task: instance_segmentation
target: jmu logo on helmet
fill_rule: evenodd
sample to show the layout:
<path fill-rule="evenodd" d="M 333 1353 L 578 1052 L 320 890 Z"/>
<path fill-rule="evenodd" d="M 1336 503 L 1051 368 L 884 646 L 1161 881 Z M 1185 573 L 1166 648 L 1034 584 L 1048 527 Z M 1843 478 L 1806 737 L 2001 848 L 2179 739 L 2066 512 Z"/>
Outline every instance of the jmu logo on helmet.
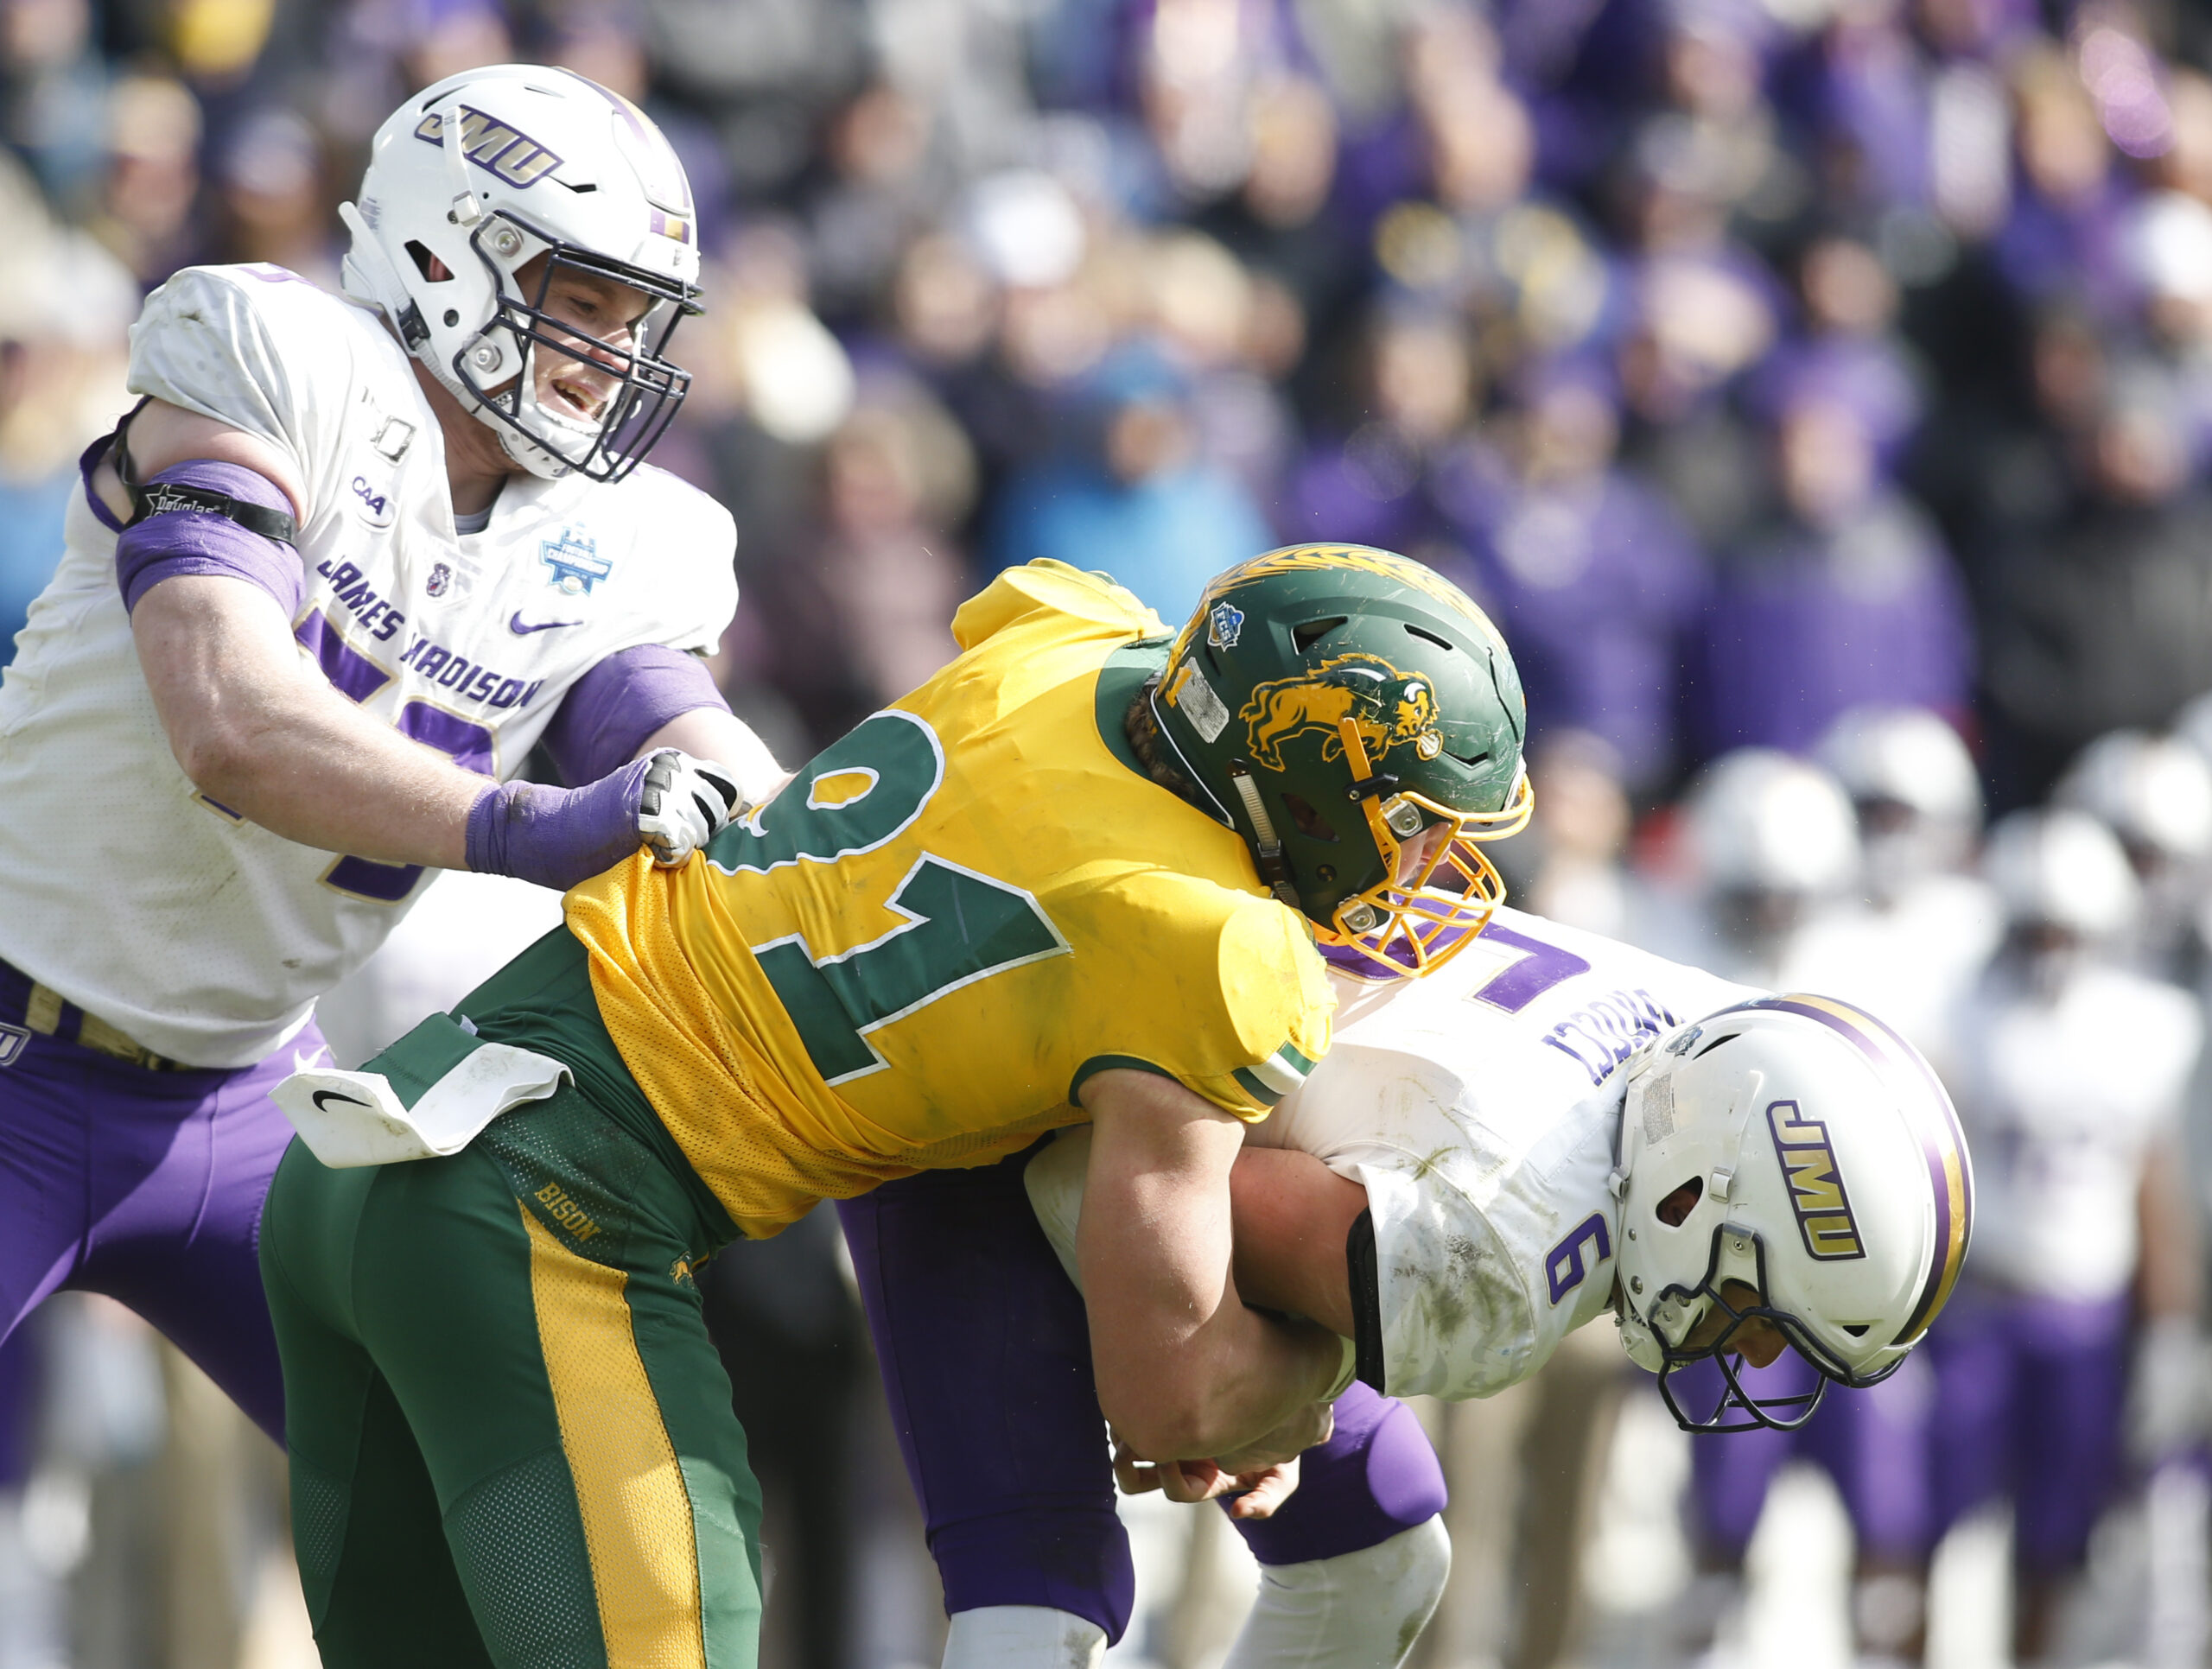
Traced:
<path fill-rule="evenodd" d="M 1824 1123 L 1802 1118 L 1796 1101 L 1777 1101 L 1767 1107 L 1767 1117 L 1806 1251 L 1815 1260 L 1834 1260 L 1864 1258 L 1866 1253 Z"/>
<path fill-rule="evenodd" d="M 1353 720 L 1371 763 L 1378 762 L 1394 747 L 1410 745 L 1421 759 L 1434 758 L 1441 748 L 1436 701 L 1427 679 L 1408 676 L 1380 657 L 1354 652 L 1331 657 L 1315 670 L 1258 685 L 1237 716 L 1246 727 L 1248 748 L 1254 761 L 1268 771 L 1283 771 L 1282 746 L 1311 731 L 1323 735 L 1321 759 L 1328 764 L 1344 753 L 1339 725 L 1346 717 Z"/>
<path fill-rule="evenodd" d="M 527 187 L 560 165 L 563 158 L 541 143 L 467 105 L 461 107 L 461 146 L 464 155 L 518 189 Z M 414 130 L 416 137 L 435 146 L 443 147 L 442 117 L 435 111 L 425 115 Z"/>

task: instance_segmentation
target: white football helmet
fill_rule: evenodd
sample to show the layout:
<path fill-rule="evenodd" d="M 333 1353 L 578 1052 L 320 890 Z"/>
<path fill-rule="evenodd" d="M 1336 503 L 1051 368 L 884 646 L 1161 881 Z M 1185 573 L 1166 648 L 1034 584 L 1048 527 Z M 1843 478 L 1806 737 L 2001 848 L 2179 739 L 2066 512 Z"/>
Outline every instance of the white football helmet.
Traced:
<path fill-rule="evenodd" d="M 353 240 L 342 270 L 346 293 L 381 307 L 407 347 L 470 412 L 495 430 L 511 457 L 535 474 L 555 479 L 573 471 L 602 482 L 626 475 L 664 432 L 688 390 L 690 376 L 662 357 L 677 320 L 698 310 L 699 234 L 688 181 L 675 154 L 652 122 L 623 97 L 565 70 L 515 64 L 466 71 L 415 95 L 378 130 L 358 202 L 339 209 Z M 579 359 L 573 333 L 543 310 L 554 276 L 564 266 L 632 287 L 648 297 L 650 308 L 628 333 L 589 352 L 589 360 L 619 379 L 601 410 L 587 418 L 550 409 L 537 398 L 536 355 L 549 352 Z M 525 295 L 517 270 L 543 253 L 550 257 Z"/>
<path fill-rule="evenodd" d="M 1923 708 L 1861 707 L 1847 711 L 1829 729 L 1816 751 L 1820 761 L 1834 775 L 1858 809 L 1870 885 L 1878 892 L 1894 892 L 1929 873 L 1957 868 L 1968 858 L 1982 818 L 1981 794 L 1974 761 L 1955 728 L 1936 714 Z"/>
<path fill-rule="evenodd" d="M 2114 940 L 2135 925 L 2141 908 L 2141 886 L 2117 838 L 2095 817 L 2079 809 L 2063 807 L 2048 810 L 2026 809 L 2008 815 L 1993 828 L 1983 857 L 1984 873 L 2015 927 L 2058 929 L 2095 943 Z"/>
<path fill-rule="evenodd" d="M 2197 865 L 2212 857 L 2212 769 L 2202 754 L 2184 740 L 2154 737 L 2140 731 L 2122 729 L 2101 736 L 2082 751 L 2052 793 L 2055 804 L 2077 807 L 2099 818 L 2148 864 Z"/>
<path fill-rule="evenodd" d="M 1922 1057 L 1894 1031 L 1854 1006 L 1794 993 L 1743 1003 L 1678 1030 L 1631 1062 L 1613 1189 L 1621 1203 L 1617 1322 L 1630 1358 L 1659 1375 L 1662 1393 L 1679 1424 L 1690 1430 L 1794 1429 L 1809 1418 L 1829 1381 L 1864 1388 L 1893 1373 L 1946 1303 L 1961 1272 L 1970 1234 L 1974 1183 L 1963 1134 L 1946 1093 Z M 1761 1399 L 1746 1386 L 1732 1340 L 1750 1319 L 1770 1322 L 1820 1374 L 1811 1392 Z M 1727 1387 L 1712 1412 L 1694 1417 L 1680 1405 L 1672 1379 L 1679 1368 L 1715 1356 Z M 1756 1302 L 1730 1304 L 1722 1290 L 1739 1281 L 1759 1295 Z M 1726 1323 L 1695 1345 L 1691 1337 L 1716 1310 Z"/>
<path fill-rule="evenodd" d="M 1688 820 L 1700 879 L 1712 892 L 1776 894 L 1814 898 L 1845 892 L 1857 877 L 1859 851 L 1851 806 L 1833 778 L 1821 769 L 1776 750 L 1746 747 L 1724 755 L 1704 771 L 1688 801 Z"/>

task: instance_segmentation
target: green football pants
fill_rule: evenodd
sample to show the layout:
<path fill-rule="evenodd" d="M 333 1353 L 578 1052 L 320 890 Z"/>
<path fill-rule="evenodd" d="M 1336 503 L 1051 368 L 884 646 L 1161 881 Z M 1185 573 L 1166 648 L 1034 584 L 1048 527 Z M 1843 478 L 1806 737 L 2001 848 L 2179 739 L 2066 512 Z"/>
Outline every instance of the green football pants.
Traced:
<path fill-rule="evenodd" d="M 296 1547 L 309 1614 L 327 1669 L 753 1669 L 760 1612 L 759 1497 L 725 1373 L 705 1330 L 692 1271 L 715 1241 L 694 1200 L 653 1152 L 573 1088 L 500 1117 L 459 1155 L 374 1168 L 328 1170 L 296 1140 L 280 1165 L 265 1208 L 260 1255 L 283 1366 Z"/>

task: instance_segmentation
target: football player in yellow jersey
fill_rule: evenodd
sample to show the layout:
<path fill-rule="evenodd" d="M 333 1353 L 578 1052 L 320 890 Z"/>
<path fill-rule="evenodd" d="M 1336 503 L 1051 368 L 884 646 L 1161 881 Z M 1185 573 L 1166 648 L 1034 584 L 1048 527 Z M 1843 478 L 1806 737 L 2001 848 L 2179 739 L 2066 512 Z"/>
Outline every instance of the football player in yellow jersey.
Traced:
<path fill-rule="evenodd" d="M 1503 890 L 1478 844 L 1526 821 L 1522 696 L 1503 642 L 1467 599 L 1415 562 L 1360 547 L 1274 551 L 1221 575 L 1178 636 L 1107 578 L 1042 562 L 1004 574 L 955 619 L 963 655 L 915 693 L 864 722 L 683 867 L 624 864 L 569 893 L 566 925 L 358 1073 L 303 1072 L 278 1093 L 306 1139 L 285 1157 L 264 1215 L 262 1255 L 285 1373 L 296 1548 L 325 1664 L 750 1665 L 758 1629 L 757 1498 L 691 1272 L 728 1239 L 771 1234 L 811 1207 L 924 1169 L 987 1164 L 1069 1122 L 1094 1125 L 1082 1244 L 1101 1406 L 1140 1450 L 1159 1457 L 1282 1457 L 1323 1437 L 1352 1365 L 1340 1339 L 1245 1308 L 1230 1281 L 1227 1177 L 1243 1137 L 1327 1050 L 1332 1004 L 1314 940 L 1351 947 L 1391 973 L 1437 966 L 1485 921 Z"/>

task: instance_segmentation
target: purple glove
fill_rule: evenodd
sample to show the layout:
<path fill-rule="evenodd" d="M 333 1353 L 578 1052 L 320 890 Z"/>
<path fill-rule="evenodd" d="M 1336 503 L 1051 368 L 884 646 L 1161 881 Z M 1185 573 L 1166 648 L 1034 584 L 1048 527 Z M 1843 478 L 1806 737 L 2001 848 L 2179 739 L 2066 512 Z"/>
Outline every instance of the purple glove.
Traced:
<path fill-rule="evenodd" d="M 739 800 L 736 785 L 721 769 L 665 748 L 578 790 L 517 782 L 486 790 L 473 804 L 467 822 L 466 862 L 472 871 L 508 875 L 563 891 L 611 867 L 650 844 L 659 864 L 678 865 L 725 827 Z"/>

